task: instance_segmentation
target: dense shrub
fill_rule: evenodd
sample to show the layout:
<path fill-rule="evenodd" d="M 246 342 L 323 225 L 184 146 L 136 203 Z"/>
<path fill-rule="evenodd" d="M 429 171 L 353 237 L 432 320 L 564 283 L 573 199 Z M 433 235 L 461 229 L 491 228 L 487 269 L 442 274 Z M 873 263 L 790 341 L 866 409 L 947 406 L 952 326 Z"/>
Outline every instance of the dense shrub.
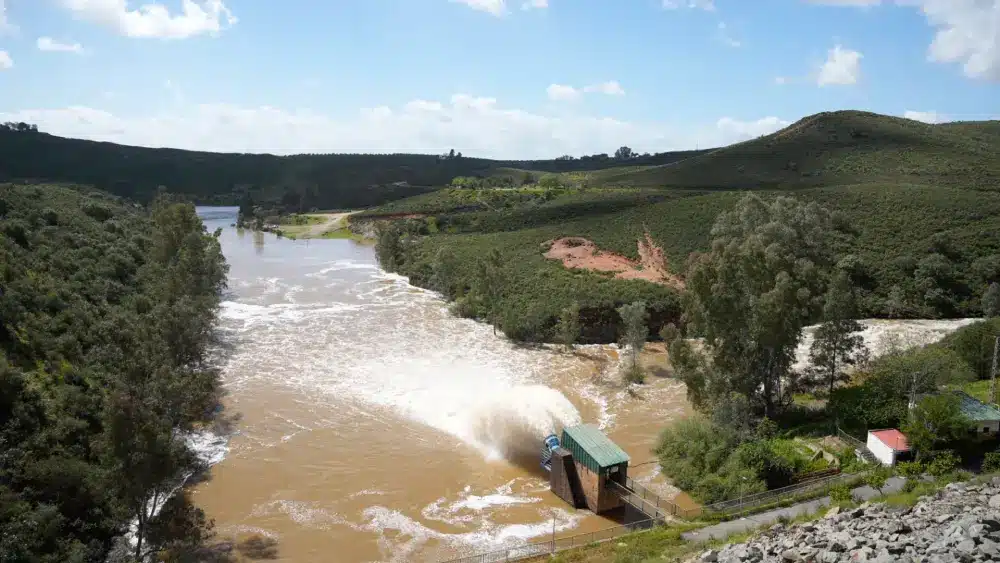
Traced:
<path fill-rule="evenodd" d="M 655 451 L 665 474 L 671 477 L 677 486 L 706 504 L 734 498 L 738 496 L 788 485 L 796 474 L 813 469 L 808 457 L 794 441 L 768 438 L 753 434 L 738 434 L 727 427 L 716 424 L 700 416 L 694 416 L 681 420 L 666 428 L 662 433 Z"/>
<path fill-rule="evenodd" d="M 985 454 L 982 464 L 982 472 L 996 472 L 1000 471 L 1000 452 L 989 452 Z"/>
<path fill-rule="evenodd" d="M 172 491 L 178 475 L 198 469 L 198 464 L 178 433 L 210 418 L 219 400 L 218 372 L 207 364 L 207 351 L 227 270 L 217 238 L 205 232 L 191 205 L 158 203 L 147 214 L 109 197 L 61 187 L 0 185 L 0 399 L 0 559 L 7 561 L 103 561 L 115 537 L 124 534 L 130 521 L 147 512 L 151 495 Z M 203 514 L 179 496 L 157 518 L 141 520 L 141 551 L 154 553 L 166 546 L 178 553 L 198 543 L 208 525 Z M 105 228 L 111 217 L 117 229 Z"/>

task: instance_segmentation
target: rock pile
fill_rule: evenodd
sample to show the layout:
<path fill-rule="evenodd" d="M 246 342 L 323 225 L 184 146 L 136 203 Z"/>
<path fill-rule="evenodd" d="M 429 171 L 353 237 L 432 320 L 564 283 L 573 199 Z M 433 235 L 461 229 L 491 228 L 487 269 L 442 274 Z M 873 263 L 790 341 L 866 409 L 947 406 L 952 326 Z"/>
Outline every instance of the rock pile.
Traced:
<path fill-rule="evenodd" d="M 935 563 L 1000 561 L 1000 476 L 985 484 L 958 483 L 950 484 L 933 495 L 922 497 L 915 506 L 907 508 L 874 504 L 841 511 L 834 507 L 824 517 L 812 522 L 788 526 L 780 524 L 762 532 L 745 543 L 727 545 L 721 549 L 706 551 L 693 560 L 708 563 L 816 562 L 821 563 L 853 562 L 900 563 L 920 562 Z"/>

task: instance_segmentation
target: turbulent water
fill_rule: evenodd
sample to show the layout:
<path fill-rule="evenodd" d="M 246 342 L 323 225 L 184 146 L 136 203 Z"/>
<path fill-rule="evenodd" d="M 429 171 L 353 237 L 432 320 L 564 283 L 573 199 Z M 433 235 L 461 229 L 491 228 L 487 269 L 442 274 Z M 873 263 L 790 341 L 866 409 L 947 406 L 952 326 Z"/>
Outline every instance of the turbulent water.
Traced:
<path fill-rule="evenodd" d="M 603 528 L 613 523 L 569 508 L 551 495 L 538 466 L 542 437 L 583 420 L 603 425 L 638 461 L 646 461 L 659 423 L 684 411 L 682 387 L 664 378 L 648 388 L 646 399 L 632 397 L 605 379 L 617 360 L 613 348 L 589 347 L 572 354 L 516 346 L 495 335 L 489 326 L 450 316 L 442 299 L 378 268 L 371 248 L 346 240 L 291 241 L 230 228 L 236 209 L 198 209 L 210 230 L 223 226 L 222 247 L 231 267 L 228 296 L 222 306 L 220 323 L 227 350 L 223 369 L 227 411 L 242 415 L 224 458 L 213 468 L 211 480 L 195 489 L 199 500 L 223 536 L 267 535 L 278 540 L 282 561 L 432 561 L 481 549 L 520 543 L 554 531 Z"/>
<path fill-rule="evenodd" d="M 493 334 L 490 326 L 450 316 L 442 299 L 378 268 L 371 248 L 348 240 L 293 241 L 232 229 L 236 208 L 200 208 L 208 229 L 223 228 L 221 243 L 230 267 L 229 291 L 221 311 L 220 327 L 225 343 L 223 370 L 227 413 L 241 415 L 227 443 L 201 436 L 195 444 L 213 458 L 212 478 L 195 489 L 197 501 L 215 521 L 218 534 L 238 540 L 254 534 L 276 538 L 281 561 L 438 561 L 480 550 L 523 543 L 555 532 L 560 535 L 609 527 L 615 523 L 568 507 L 550 493 L 538 463 L 544 435 L 580 421 L 598 424 L 631 455 L 633 465 L 646 463 L 660 428 L 687 412 L 683 386 L 659 375 L 662 356 L 653 345 L 646 361 L 653 375 L 637 394 L 626 393 L 616 381 L 617 353 L 613 346 L 581 347 L 572 355 L 545 348 L 521 348 Z M 630 474 L 667 495 L 674 490 L 657 475 L 655 463 L 632 469 Z M 920 335 L 952 328 L 948 324 L 916 330 Z"/>

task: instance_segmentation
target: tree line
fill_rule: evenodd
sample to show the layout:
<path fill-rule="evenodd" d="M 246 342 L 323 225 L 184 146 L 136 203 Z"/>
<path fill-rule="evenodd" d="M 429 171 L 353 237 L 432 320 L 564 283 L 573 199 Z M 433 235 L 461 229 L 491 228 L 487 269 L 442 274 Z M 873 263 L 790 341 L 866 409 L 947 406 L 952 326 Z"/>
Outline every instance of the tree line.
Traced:
<path fill-rule="evenodd" d="M 443 155 L 403 154 L 308 154 L 277 156 L 269 154 L 219 153 L 140 147 L 59 137 L 39 132 L 36 125 L 24 123 L 7 123 L 0 126 L 0 181 L 56 181 L 92 186 L 110 193 L 146 203 L 153 200 L 161 187 L 169 192 L 181 194 L 199 204 L 236 205 L 247 194 L 266 207 L 279 207 L 283 213 L 298 213 L 318 209 L 362 208 L 423 193 L 447 185 L 455 177 L 487 177 L 496 167 L 535 168 L 542 171 L 557 172 L 608 168 L 621 165 L 618 159 L 589 157 L 571 160 L 503 161 L 465 157 L 453 151 Z M 665 164 L 682 158 L 688 153 L 662 153 L 632 160 L 631 164 Z"/>
<path fill-rule="evenodd" d="M 183 476 L 203 469 L 185 437 L 215 419 L 221 391 L 218 371 L 210 359 L 216 317 L 228 270 L 216 234 L 206 232 L 192 205 L 161 198 L 142 210 L 106 194 L 52 186 L 0 185 L 0 553 L 4 562 L 141 561 L 209 559 L 205 542 L 212 536 L 211 524 L 182 490 L 171 496 Z M 124 539 L 132 528 L 135 542 Z"/>

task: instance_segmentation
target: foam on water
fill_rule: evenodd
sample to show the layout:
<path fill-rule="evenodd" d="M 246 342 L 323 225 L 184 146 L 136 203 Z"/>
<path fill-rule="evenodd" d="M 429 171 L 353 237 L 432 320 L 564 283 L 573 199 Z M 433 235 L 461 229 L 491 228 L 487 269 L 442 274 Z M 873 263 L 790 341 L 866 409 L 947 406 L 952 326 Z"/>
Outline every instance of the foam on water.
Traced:
<path fill-rule="evenodd" d="M 937 341 L 949 334 L 980 319 L 968 318 L 951 320 L 932 320 L 926 319 L 904 320 L 871 319 L 859 321 L 864 328 L 859 333 L 869 351 L 873 357 L 884 354 L 894 348 L 903 349 L 926 345 Z M 796 360 L 792 367 L 799 372 L 810 366 L 809 353 L 818 324 L 804 328 L 802 339 L 796 351 Z"/>
<path fill-rule="evenodd" d="M 265 295 L 256 302 L 226 301 L 220 313 L 225 326 L 254 344 L 238 348 L 225 372 L 297 387 L 311 397 L 347 397 L 369 406 L 384 408 L 442 431 L 480 450 L 484 456 L 537 463 L 539 443 L 546 434 L 580 422 L 579 412 L 562 393 L 537 382 L 541 368 L 553 358 L 549 352 L 519 349 L 493 335 L 492 329 L 477 322 L 452 318 L 437 295 L 411 286 L 403 277 L 383 273 L 371 264 L 338 259 L 304 275 L 317 279 L 317 287 L 290 285 L 266 277 L 263 281 L 266 288 L 281 286 L 296 299 L 291 303 L 285 294 Z M 339 292 L 328 292 L 321 283 L 338 276 L 354 278 Z"/>

